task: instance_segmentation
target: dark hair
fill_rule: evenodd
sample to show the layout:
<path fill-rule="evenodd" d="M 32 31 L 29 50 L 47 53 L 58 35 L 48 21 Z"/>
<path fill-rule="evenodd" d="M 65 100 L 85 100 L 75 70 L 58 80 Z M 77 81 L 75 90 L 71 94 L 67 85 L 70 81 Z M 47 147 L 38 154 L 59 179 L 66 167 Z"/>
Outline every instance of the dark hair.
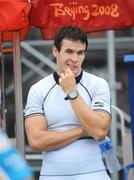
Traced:
<path fill-rule="evenodd" d="M 79 28 L 75 26 L 63 26 L 58 32 L 55 37 L 54 44 L 58 50 L 59 52 L 61 48 L 61 43 L 63 39 L 67 39 L 75 41 L 79 41 L 78 40 L 82 42 L 82 43 L 86 45 L 86 49 L 85 51 L 87 50 L 88 42 L 87 37 L 85 32 L 84 32 Z"/>

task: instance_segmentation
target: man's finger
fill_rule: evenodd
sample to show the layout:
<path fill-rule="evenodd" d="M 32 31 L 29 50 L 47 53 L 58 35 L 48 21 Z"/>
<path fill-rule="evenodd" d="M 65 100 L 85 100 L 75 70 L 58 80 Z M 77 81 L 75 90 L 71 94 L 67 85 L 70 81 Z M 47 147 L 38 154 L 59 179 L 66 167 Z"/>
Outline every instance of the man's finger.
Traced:
<path fill-rule="evenodd" d="M 62 79 L 65 79 L 65 74 L 63 73 L 61 73 L 60 76 Z"/>
<path fill-rule="evenodd" d="M 72 76 L 73 73 L 71 69 L 69 68 L 67 68 L 66 71 L 67 74 L 71 74 Z"/>

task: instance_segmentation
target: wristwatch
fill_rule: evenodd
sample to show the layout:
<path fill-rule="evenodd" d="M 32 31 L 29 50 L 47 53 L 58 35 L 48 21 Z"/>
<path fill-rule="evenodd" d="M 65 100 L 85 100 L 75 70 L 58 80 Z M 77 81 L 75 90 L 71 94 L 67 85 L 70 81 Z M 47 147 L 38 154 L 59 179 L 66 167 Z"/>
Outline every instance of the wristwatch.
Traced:
<path fill-rule="evenodd" d="M 70 90 L 65 98 L 65 100 L 72 100 L 76 98 L 78 98 L 76 97 L 80 94 L 79 93 L 77 90 L 72 90 L 71 92 Z"/>

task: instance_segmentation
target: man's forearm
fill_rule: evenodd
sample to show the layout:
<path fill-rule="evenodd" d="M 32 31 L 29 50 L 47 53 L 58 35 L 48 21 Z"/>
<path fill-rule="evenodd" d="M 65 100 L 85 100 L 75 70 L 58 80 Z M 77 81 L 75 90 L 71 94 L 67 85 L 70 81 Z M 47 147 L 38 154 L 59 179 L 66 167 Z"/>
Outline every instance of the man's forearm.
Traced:
<path fill-rule="evenodd" d="M 51 131 L 43 131 L 39 133 L 38 137 L 36 137 L 33 141 L 33 143 L 31 143 L 31 148 L 35 151 L 50 151 L 55 150 L 60 148 L 64 148 L 63 147 L 72 143 L 78 139 L 82 136 L 83 136 L 83 131 L 81 127 L 77 128 L 76 128 L 68 130 L 63 132 Z"/>
<path fill-rule="evenodd" d="M 81 124 L 81 125 L 86 132 L 91 136 L 97 140 L 98 140 L 105 137 L 107 134 L 109 128 L 110 122 L 110 116 L 106 113 L 100 112 L 96 112 L 91 109 L 88 106 L 80 95 L 75 99 L 70 101 L 73 109 Z"/>

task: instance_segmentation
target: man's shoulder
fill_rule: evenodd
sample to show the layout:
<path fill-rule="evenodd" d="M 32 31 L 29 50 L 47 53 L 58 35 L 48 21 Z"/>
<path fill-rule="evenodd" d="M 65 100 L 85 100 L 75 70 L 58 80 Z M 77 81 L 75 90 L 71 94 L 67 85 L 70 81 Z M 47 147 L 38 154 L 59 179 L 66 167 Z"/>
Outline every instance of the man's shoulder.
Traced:
<path fill-rule="evenodd" d="M 46 91 L 50 89 L 50 88 L 56 84 L 56 82 L 55 82 L 53 77 L 53 73 L 51 73 L 51 74 L 43 78 L 31 86 L 31 89 L 35 89 L 36 91 L 40 90 L 38 91 L 43 91 L 41 90 Z"/>
<path fill-rule="evenodd" d="M 83 71 L 83 78 L 88 81 L 91 80 L 89 81 L 96 82 L 101 81 L 105 81 L 105 79 L 96 75 L 90 73 L 85 71 Z"/>

